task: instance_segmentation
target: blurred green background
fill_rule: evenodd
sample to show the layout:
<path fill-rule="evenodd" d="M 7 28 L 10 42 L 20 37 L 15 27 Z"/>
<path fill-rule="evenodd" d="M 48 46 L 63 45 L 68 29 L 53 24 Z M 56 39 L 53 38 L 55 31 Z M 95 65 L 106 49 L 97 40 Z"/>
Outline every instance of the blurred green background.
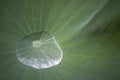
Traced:
<path fill-rule="evenodd" d="M 120 80 L 120 8 L 120 0 L 0 0 L 0 80 Z M 53 34 L 61 47 L 63 52 L 63 59 L 61 63 L 61 64 L 51 68 L 41 70 L 28 67 L 19 62 L 16 57 L 16 45 L 19 40 L 23 38 L 23 37 L 36 32 L 40 32 L 41 31 L 47 31 Z"/>

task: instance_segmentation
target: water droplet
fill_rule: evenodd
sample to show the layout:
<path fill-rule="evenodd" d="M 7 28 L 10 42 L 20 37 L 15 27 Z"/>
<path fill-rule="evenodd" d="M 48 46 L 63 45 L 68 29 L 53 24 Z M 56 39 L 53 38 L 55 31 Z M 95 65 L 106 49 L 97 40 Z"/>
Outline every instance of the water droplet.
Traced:
<path fill-rule="evenodd" d="M 60 47 L 55 39 L 55 37 L 51 34 L 49 32 L 41 31 L 43 32 L 38 32 L 27 36 L 21 39 L 18 43 L 16 52 L 18 60 L 22 63 L 28 66 L 30 66 L 34 68 L 41 69 L 47 68 L 57 65 L 61 62 L 63 55 L 62 51 Z"/>

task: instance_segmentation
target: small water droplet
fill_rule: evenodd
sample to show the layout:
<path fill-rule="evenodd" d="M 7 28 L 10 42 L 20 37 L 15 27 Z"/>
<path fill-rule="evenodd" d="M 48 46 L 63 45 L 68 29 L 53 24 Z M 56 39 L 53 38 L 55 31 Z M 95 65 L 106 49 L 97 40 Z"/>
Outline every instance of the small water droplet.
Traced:
<path fill-rule="evenodd" d="M 18 42 L 17 46 L 17 50 L 16 51 L 18 52 L 16 52 L 18 60 L 25 65 L 30 66 L 37 69 L 42 69 L 51 67 L 57 65 L 61 62 L 63 55 L 62 51 L 60 47 L 55 39 L 55 37 L 51 34 L 49 32 L 41 31 L 43 32 L 38 32 L 27 36 L 23 38 Z"/>

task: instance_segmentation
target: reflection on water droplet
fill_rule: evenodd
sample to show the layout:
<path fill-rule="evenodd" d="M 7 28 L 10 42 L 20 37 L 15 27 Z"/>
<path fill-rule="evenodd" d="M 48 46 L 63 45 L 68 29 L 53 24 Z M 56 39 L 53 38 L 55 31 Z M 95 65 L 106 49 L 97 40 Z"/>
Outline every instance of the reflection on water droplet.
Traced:
<path fill-rule="evenodd" d="M 35 40 L 34 42 L 33 40 L 33 47 L 40 47 L 41 43 L 39 40 Z"/>
<path fill-rule="evenodd" d="M 37 69 L 42 69 L 51 67 L 56 65 L 60 63 L 62 59 L 63 55 L 62 51 L 60 47 L 56 41 L 54 36 L 51 34 L 47 32 L 43 31 L 42 32 L 38 32 L 27 36 L 23 38 L 18 42 L 17 48 L 16 52 L 17 50 L 17 57 L 20 62 L 28 66 L 30 66 Z"/>

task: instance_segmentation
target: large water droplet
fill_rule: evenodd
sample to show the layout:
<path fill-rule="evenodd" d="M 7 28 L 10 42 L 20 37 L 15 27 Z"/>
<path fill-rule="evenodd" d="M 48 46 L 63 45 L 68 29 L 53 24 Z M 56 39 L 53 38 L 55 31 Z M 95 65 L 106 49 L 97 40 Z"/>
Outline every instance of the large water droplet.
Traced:
<path fill-rule="evenodd" d="M 17 57 L 20 62 L 28 66 L 30 66 L 34 68 L 40 69 L 47 68 L 57 65 L 61 62 L 63 55 L 62 51 L 60 47 L 56 41 L 55 38 L 52 34 L 48 33 L 49 32 L 41 31 L 43 32 L 38 32 L 27 36 L 23 38 L 18 42 L 17 49 Z"/>

